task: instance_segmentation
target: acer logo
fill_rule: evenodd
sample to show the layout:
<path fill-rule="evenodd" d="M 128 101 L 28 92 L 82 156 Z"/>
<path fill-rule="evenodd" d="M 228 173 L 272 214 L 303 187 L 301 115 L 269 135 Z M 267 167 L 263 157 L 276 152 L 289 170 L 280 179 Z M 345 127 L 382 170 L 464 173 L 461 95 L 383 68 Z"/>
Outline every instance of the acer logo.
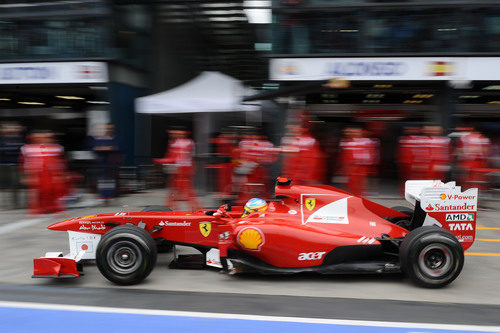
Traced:
<path fill-rule="evenodd" d="M 326 252 L 310 252 L 308 253 L 300 253 L 298 259 L 299 261 L 310 260 L 320 260 Z"/>
<path fill-rule="evenodd" d="M 453 214 L 446 214 L 446 221 L 473 221 L 474 219 L 474 213 L 457 213 Z"/>
<path fill-rule="evenodd" d="M 471 223 L 449 223 L 450 231 L 459 231 L 474 230 Z"/>

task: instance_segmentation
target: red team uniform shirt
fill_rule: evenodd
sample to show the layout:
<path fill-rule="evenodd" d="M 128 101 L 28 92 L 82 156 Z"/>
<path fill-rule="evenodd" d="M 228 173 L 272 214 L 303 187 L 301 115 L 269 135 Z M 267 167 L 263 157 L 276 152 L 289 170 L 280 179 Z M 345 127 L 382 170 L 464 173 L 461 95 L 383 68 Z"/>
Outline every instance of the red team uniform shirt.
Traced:
<path fill-rule="evenodd" d="M 61 211 L 63 207 L 60 199 L 66 194 L 65 179 L 66 164 L 64 158 L 64 151 L 63 147 L 57 144 L 26 144 L 21 149 L 21 158 L 20 165 L 27 178 L 27 182 L 30 189 L 29 207 L 32 213 L 47 213 Z"/>
<path fill-rule="evenodd" d="M 323 167 L 321 163 L 321 154 L 316 139 L 308 135 L 303 135 L 299 136 L 289 136 L 282 139 L 282 150 L 286 155 L 283 162 L 283 176 L 293 179 L 296 184 L 309 184 L 319 182 L 323 171 Z"/>
<path fill-rule="evenodd" d="M 340 143 L 340 159 L 342 166 L 342 172 L 347 178 L 347 185 L 348 191 L 354 194 L 359 195 L 363 194 L 366 188 L 367 177 L 372 171 L 378 160 L 378 155 L 377 146 L 372 139 L 363 137 L 355 137 L 351 138 L 343 138 Z"/>

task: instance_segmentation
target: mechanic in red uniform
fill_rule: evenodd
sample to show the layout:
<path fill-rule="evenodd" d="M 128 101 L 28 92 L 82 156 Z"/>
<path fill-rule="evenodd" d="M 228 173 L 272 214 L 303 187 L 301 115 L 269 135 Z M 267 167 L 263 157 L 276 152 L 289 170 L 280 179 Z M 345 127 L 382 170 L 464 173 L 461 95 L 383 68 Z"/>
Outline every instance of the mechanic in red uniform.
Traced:
<path fill-rule="evenodd" d="M 424 179 L 429 179 L 445 181 L 447 173 L 450 167 L 451 155 L 451 140 L 446 136 L 442 136 L 443 130 L 441 126 L 424 126 L 424 132 L 426 136 L 424 143 L 428 150 L 428 156 L 427 154 L 428 161 L 426 174 Z"/>
<path fill-rule="evenodd" d="M 478 131 L 473 127 L 466 128 L 462 128 L 463 134 L 457 141 L 457 155 L 459 166 L 461 170 L 461 183 L 468 187 L 477 187 L 481 190 L 484 189 L 488 179 L 486 173 L 480 170 L 488 167 L 491 143 L 489 139 Z"/>
<path fill-rule="evenodd" d="M 344 131 L 344 136 L 340 142 L 340 151 L 341 173 L 347 177 L 347 191 L 356 195 L 363 195 L 366 190 L 368 176 L 371 169 L 376 163 L 377 158 L 371 140 L 363 136 L 363 130 L 360 128 L 346 128 Z"/>
<path fill-rule="evenodd" d="M 401 191 L 404 192 L 405 180 L 415 180 L 424 179 L 427 175 L 426 171 L 428 162 L 428 147 L 426 146 L 425 137 L 420 134 L 420 128 L 416 127 L 404 127 L 404 135 L 399 140 L 395 158 L 398 163 L 398 168 L 401 182 Z"/>
<path fill-rule="evenodd" d="M 368 141 L 367 145 L 368 145 L 367 149 L 369 153 L 369 157 L 370 163 L 368 167 L 368 177 L 378 177 L 378 170 L 380 162 L 380 140 L 376 137 L 374 135 L 371 131 L 365 130 L 363 133 Z"/>
<path fill-rule="evenodd" d="M 297 184 L 314 184 L 320 182 L 324 169 L 322 155 L 316 139 L 310 135 L 309 130 L 304 126 L 293 124 L 288 126 L 289 135 L 283 137 L 280 151 L 284 154 L 282 176 L 292 179 Z"/>
<path fill-rule="evenodd" d="M 169 130 L 170 142 L 166 152 L 164 158 L 160 159 L 154 159 L 154 163 L 171 165 L 175 171 L 171 175 L 169 182 L 170 193 L 166 196 L 166 206 L 176 211 L 179 201 L 186 201 L 192 210 L 202 209 L 193 185 L 194 165 L 193 161 L 194 149 L 194 142 L 188 136 L 189 132 L 184 129 Z"/>
<path fill-rule="evenodd" d="M 31 143 L 24 145 L 21 149 L 21 161 L 20 166 L 23 173 L 23 181 L 27 186 L 29 190 L 28 207 L 32 214 L 47 214 L 60 212 L 64 210 L 62 199 L 66 192 L 66 164 L 64 156 L 64 148 L 55 142 L 54 133 L 38 131 L 31 134 L 30 139 Z"/>
<path fill-rule="evenodd" d="M 234 134 L 229 132 L 223 132 L 217 137 L 211 140 L 216 146 L 216 154 L 221 160 L 221 162 L 215 165 L 217 169 L 217 191 L 219 196 L 226 197 L 230 195 L 232 190 L 232 179 L 233 171 L 234 167 L 232 161 L 234 155 L 235 145 L 236 140 Z"/>
<path fill-rule="evenodd" d="M 243 136 L 238 148 L 239 154 L 237 163 L 238 165 L 235 170 L 237 176 L 235 182 L 238 187 L 238 202 L 242 203 L 255 196 L 264 196 L 268 195 L 269 175 L 266 167 L 275 160 L 275 152 L 274 145 L 262 136 L 249 132 Z"/>
<path fill-rule="evenodd" d="M 400 193 L 402 188 L 403 190 L 405 185 L 403 185 L 406 180 L 411 179 L 411 137 L 416 134 L 418 128 L 412 127 L 403 127 L 403 134 L 400 138 L 399 136 L 396 152 L 395 158 L 398 164 L 398 170 L 400 181 Z"/>

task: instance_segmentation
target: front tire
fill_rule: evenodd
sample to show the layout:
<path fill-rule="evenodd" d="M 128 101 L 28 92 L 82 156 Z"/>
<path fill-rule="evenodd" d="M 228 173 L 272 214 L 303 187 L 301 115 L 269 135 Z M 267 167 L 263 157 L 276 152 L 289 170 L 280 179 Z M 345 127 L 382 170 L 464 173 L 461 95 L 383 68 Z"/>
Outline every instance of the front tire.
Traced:
<path fill-rule="evenodd" d="M 464 260 L 464 254 L 462 246 L 456 238 L 449 232 L 436 226 L 424 226 L 411 231 L 405 238 L 400 247 L 400 259 L 402 271 L 408 275 L 412 281 L 418 285 L 429 288 L 440 288 L 450 283 L 457 278 L 463 268 Z"/>
<path fill-rule="evenodd" d="M 129 224 L 125 224 L 114 228 L 103 235 L 97 247 L 96 256 L 96 263 L 98 268 L 102 275 L 112 282 L 121 285 L 130 285 L 139 283 L 143 280 L 150 274 L 156 263 L 157 257 L 157 250 L 155 242 L 149 233 L 145 230 Z"/>

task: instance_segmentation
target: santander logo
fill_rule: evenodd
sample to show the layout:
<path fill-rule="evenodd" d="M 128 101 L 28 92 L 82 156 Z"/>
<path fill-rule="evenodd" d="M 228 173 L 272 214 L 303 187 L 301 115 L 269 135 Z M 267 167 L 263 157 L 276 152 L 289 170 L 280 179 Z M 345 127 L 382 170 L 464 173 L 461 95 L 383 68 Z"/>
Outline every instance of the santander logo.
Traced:
<path fill-rule="evenodd" d="M 434 210 L 434 209 L 430 203 L 429 204 L 426 208 L 426 210 Z"/>

